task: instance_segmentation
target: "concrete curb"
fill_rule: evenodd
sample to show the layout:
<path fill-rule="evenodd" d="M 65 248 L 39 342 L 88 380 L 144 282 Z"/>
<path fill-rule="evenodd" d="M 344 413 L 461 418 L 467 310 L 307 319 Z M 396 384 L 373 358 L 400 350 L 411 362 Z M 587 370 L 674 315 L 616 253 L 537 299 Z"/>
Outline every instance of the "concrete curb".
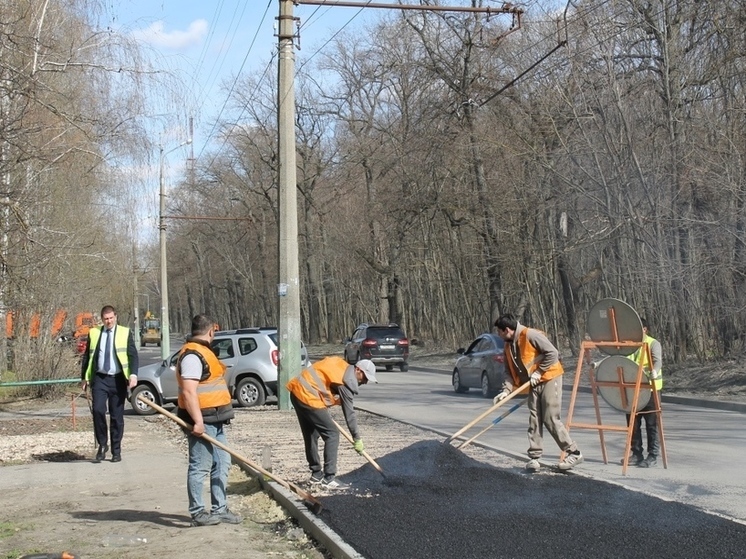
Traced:
<path fill-rule="evenodd" d="M 234 461 L 244 472 L 258 480 L 264 491 L 270 494 L 274 500 L 294 518 L 305 532 L 318 542 L 336 559 L 365 559 L 355 550 L 308 508 L 295 494 L 276 482 L 268 480 L 245 464 Z"/>

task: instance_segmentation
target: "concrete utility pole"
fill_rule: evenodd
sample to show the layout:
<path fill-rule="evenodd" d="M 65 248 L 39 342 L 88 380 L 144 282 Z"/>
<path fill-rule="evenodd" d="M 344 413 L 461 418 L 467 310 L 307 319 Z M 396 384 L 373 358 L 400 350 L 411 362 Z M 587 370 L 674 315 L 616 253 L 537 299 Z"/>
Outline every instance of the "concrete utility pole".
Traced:
<path fill-rule="evenodd" d="M 280 214 L 279 247 L 279 281 L 278 285 L 279 313 L 278 331 L 280 356 L 278 375 L 278 405 L 281 410 L 291 409 L 289 394 L 285 387 L 289 380 L 301 372 L 300 319 L 300 289 L 299 274 L 296 172 L 295 119 L 294 79 L 295 68 L 293 0 L 280 0 L 279 26 L 278 89 L 279 206 Z"/>
<path fill-rule="evenodd" d="M 160 154 L 159 161 L 160 169 L 159 173 L 160 195 L 160 211 L 159 220 L 160 242 L 160 261 L 161 283 L 161 359 L 166 360 L 170 355 L 170 339 L 169 316 L 168 291 L 167 263 L 166 252 L 166 232 L 165 215 L 166 203 L 164 173 L 164 160 L 166 155 L 186 145 L 191 144 L 192 139 L 190 138 L 165 153 L 163 146 L 160 146 Z"/>

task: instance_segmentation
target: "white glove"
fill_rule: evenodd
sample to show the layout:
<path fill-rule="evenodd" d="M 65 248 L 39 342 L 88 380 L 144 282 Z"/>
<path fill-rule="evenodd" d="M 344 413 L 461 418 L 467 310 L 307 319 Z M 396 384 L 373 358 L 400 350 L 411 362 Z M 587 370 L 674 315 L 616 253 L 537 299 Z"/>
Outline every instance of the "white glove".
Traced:
<path fill-rule="evenodd" d="M 536 387 L 541 381 L 541 372 L 537 371 L 534 371 L 530 376 L 530 383 L 531 387 Z"/>
<path fill-rule="evenodd" d="M 495 405 L 497 404 L 506 398 L 510 394 L 510 390 L 503 390 L 503 391 L 496 395 L 493 399 L 493 404 Z"/>

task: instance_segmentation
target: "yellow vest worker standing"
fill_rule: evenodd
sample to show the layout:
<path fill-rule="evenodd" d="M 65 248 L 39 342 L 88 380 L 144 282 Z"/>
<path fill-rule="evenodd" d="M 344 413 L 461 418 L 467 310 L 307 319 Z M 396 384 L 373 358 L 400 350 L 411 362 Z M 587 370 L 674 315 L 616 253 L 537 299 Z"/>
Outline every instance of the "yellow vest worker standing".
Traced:
<path fill-rule="evenodd" d="M 321 484 L 328 489 L 341 489 L 346 487 L 335 479 L 337 471 L 337 457 L 339 442 L 339 432 L 327 408 L 336 405 L 341 405 L 348 428 L 353 438 L 355 450 L 360 453 L 365 449 L 358 429 L 353 402 L 354 396 L 358 394 L 359 386 L 372 382 L 377 383 L 374 363 L 369 360 L 360 360 L 354 365 L 349 365 L 342 357 L 331 356 L 323 359 L 303 370 L 299 376 L 292 379 L 286 385 L 300 425 L 304 440 L 306 458 L 311 472 L 311 484 Z M 319 436 L 324 442 L 324 458 L 323 469 L 319 458 L 318 443 Z"/>
<path fill-rule="evenodd" d="M 210 346 L 214 337 L 213 320 L 200 313 L 192 319 L 191 335 L 179 353 L 176 369 L 177 382 L 179 386 L 177 415 L 192 426 L 191 432 L 187 430 L 189 462 L 187 476 L 187 488 L 190 514 L 193 526 L 207 526 L 221 523 L 238 524 L 242 522 L 242 517 L 231 512 L 227 506 L 226 490 L 231 460 L 230 454 L 202 437 L 203 433 L 227 446 L 224 427 L 234 416 L 230 394 L 224 376 L 226 367 L 217 357 Z M 209 477 L 210 481 L 211 509 L 207 512 L 203 500 L 204 480 Z"/>
<path fill-rule="evenodd" d="M 93 423 L 95 436 L 98 446 L 95 462 L 101 462 L 109 449 L 108 439 L 111 439 L 112 462 L 121 462 L 121 443 L 124 431 L 124 407 L 128 389 L 134 388 L 137 384 L 138 354 L 133 335 L 129 328 L 117 324 L 117 315 L 114 307 L 107 305 L 101 309 L 102 326 L 90 328 L 81 364 L 82 390 L 91 385 Z M 106 420 L 107 406 L 110 417 L 110 431 Z"/>
<path fill-rule="evenodd" d="M 647 404 L 636 413 L 631 444 L 632 457 L 629 462 L 640 467 L 654 467 L 657 463 L 657 458 L 660 449 L 658 423 L 655 402 L 652 396 Z M 641 319 L 644 336 L 644 342 L 648 344 L 652 360 L 652 364 L 648 362 L 648 356 L 642 347 L 628 357 L 642 367 L 647 379 L 659 393 L 663 386 L 662 373 L 662 348 L 660 342 L 648 335 L 648 325 L 646 319 Z M 643 417 L 644 417 L 646 428 L 648 454 L 645 458 L 641 430 Z M 630 420 L 631 414 L 627 414 L 627 425 Z"/>
<path fill-rule="evenodd" d="M 583 462 L 583 457 L 560 418 L 563 368 L 559 360 L 559 352 L 542 331 L 521 325 L 512 314 L 504 314 L 498 318 L 495 324 L 498 334 L 505 342 L 505 361 L 509 372 L 503 385 L 503 391 L 494 398 L 495 403 L 505 398 L 517 387 L 530 381 L 531 387 L 527 399 L 527 407 L 529 411 L 529 421 L 528 436 L 530 444 L 528 451 L 529 460 L 525 467 L 530 472 L 537 472 L 540 468 L 539 460 L 543 452 L 543 428 L 545 427 L 560 448 L 566 455 L 557 467 L 562 470 L 568 470 Z"/>

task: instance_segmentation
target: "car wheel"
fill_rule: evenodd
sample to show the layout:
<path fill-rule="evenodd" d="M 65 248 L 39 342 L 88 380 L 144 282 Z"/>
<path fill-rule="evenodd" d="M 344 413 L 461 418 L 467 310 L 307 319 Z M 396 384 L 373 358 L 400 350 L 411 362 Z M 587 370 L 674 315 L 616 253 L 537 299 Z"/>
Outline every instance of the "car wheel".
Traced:
<path fill-rule="evenodd" d="M 142 394 L 147 399 L 155 403 L 160 405 L 160 399 L 155 390 L 150 386 L 146 384 L 140 384 L 135 387 L 131 394 L 130 403 L 134 412 L 138 415 L 152 415 L 156 413 L 155 409 L 138 400 L 138 395 Z"/>
<path fill-rule="evenodd" d="M 235 391 L 235 398 L 241 407 L 249 407 L 260 406 L 264 404 L 266 399 L 266 394 L 262 383 L 257 379 L 253 377 L 246 377 L 239 381 Z"/>
<path fill-rule="evenodd" d="M 145 347 L 146 345 L 147 344 L 143 341 L 141 341 L 140 345 L 141 347 Z"/>
<path fill-rule="evenodd" d="M 460 375 L 458 369 L 454 369 L 452 377 L 452 385 L 455 392 L 460 393 L 465 393 L 469 391 L 468 387 L 462 385 L 460 378 Z"/>
<path fill-rule="evenodd" d="M 405 372 L 409 370 L 409 368 L 408 363 L 404 362 L 405 363 L 401 363 L 399 366 L 401 372 Z"/>
<path fill-rule="evenodd" d="M 394 371 L 393 370 L 393 366 L 392 364 L 388 364 L 385 366 L 385 370 L 388 372 Z"/>
<path fill-rule="evenodd" d="M 489 398 L 494 391 L 492 387 L 487 373 L 483 372 L 481 380 L 481 387 L 482 397 Z"/>

